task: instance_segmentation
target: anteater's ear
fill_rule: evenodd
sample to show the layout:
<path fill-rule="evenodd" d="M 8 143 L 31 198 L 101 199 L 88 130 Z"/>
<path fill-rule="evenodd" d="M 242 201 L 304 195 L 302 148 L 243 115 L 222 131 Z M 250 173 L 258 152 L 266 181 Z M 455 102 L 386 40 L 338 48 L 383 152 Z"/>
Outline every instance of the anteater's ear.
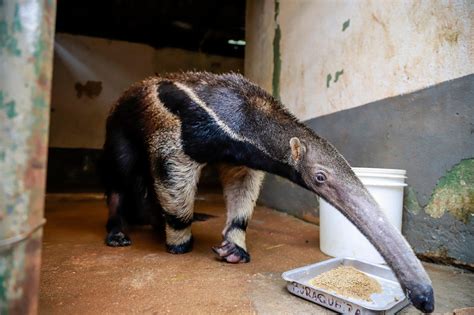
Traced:
<path fill-rule="evenodd" d="M 290 139 L 291 155 L 292 159 L 296 164 L 300 160 L 305 150 L 304 144 L 301 143 L 299 139 L 300 138 L 294 137 Z"/>

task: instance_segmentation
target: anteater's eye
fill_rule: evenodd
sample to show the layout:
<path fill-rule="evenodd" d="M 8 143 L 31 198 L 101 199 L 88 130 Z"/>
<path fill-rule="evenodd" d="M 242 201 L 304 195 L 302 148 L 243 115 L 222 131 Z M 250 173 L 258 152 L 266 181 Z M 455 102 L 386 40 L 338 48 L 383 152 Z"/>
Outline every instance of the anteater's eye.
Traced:
<path fill-rule="evenodd" d="M 326 174 L 322 171 L 318 171 L 315 176 L 316 181 L 319 183 L 324 183 L 327 179 L 327 178 Z"/>

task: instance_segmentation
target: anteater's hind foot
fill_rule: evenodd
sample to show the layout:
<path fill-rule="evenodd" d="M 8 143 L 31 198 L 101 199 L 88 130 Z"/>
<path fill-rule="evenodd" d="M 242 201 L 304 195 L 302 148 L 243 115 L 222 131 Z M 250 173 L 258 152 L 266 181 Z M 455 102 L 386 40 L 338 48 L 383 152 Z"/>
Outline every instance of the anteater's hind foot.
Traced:
<path fill-rule="evenodd" d="M 105 240 L 106 245 L 113 247 L 127 246 L 131 245 L 131 240 L 124 232 L 124 219 L 121 214 L 123 205 L 123 201 L 121 196 L 117 193 L 112 193 L 108 196 L 107 201 L 109 209 L 109 217 L 106 226 L 107 234 Z"/>
<path fill-rule="evenodd" d="M 108 218 L 106 227 L 107 233 L 105 240 L 106 245 L 113 247 L 118 247 L 127 246 L 131 245 L 131 239 L 125 234 L 124 229 L 124 224 L 123 219 L 118 215 L 114 215 Z"/>
<path fill-rule="evenodd" d="M 220 259 L 226 261 L 230 263 L 245 263 L 250 262 L 250 256 L 243 248 L 239 246 L 234 243 L 227 241 L 223 241 L 220 247 L 212 247 L 213 251 L 217 254 Z"/>
<path fill-rule="evenodd" d="M 113 247 L 120 247 L 127 246 L 131 245 L 131 240 L 124 232 L 118 231 L 112 231 L 107 234 L 105 241 L 106 245 Z"/>

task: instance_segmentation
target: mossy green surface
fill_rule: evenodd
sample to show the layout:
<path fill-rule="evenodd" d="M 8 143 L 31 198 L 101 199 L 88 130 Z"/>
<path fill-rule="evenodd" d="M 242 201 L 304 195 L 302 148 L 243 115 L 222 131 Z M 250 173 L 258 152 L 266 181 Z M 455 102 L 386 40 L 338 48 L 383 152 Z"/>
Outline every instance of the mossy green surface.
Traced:
<path fill-rule="evenodd" d="M 414 214 L 419 214 L 422 209 L 419 203 L 417 198 L 416 193 L 412 187 L 411 186 L 407 186 L 404 192 L 404 208 Z"/>
<path fill-rule="evenodd" d="M 434 218 L 438 218 L 442 217 L 444 213 L 448 211 L 455 217 L 467 224 L 474 213 L 474 159 L 467 159 L 462 161 L 451 169 L 439 180 L 424 211 Z"/>

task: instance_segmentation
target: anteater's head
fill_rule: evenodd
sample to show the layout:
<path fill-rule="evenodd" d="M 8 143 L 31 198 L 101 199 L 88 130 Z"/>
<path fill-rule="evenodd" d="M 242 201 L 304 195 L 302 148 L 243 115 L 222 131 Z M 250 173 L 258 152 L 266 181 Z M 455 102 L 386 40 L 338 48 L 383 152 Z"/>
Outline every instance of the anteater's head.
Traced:
<path fill-rule="evenodd" d="M 396 228 L 390 224 L 376 202 L 356 176 L 347 162 L 335 148 L 324 139 L 315 135 L 308 139 L 299 139 L 295 137 L 290 140 L 291 156 L 292 163 L 301 177 L 306 187 L 317 194 L 335 207 L 353 223 L 364 234 L 380 253 L 395 273 L 406 293 L 415 307 L 424 312 L 432 312 L 434 308 L 434 300 L 433 291 L 430 280 L 424 269 L 407 242 Z M 338 233 L 337 229 L 334 233 Z"/>

